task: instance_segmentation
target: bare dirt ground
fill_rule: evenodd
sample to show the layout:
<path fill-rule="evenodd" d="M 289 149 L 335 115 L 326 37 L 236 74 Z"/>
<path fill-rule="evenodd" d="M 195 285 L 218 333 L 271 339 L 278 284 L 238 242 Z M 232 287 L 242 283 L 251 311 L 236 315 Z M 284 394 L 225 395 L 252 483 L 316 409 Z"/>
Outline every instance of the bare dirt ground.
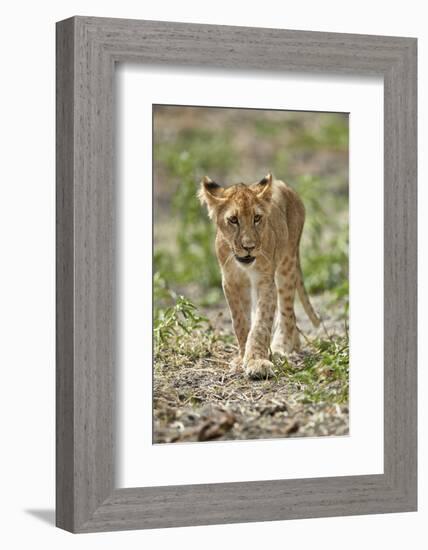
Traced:
<path fill-rule="evenodd" d="M 275 376 L 267 380 L 250 380 L 241 372 L 233 372 L 228 365 L 237 352 L 233 336 L 229 314 L 222 306 L 205 312 L 210 319 L 210 330 L 182 338 L 170 352 L 164 349 L 156 358 L 154 380 L 154 443 L 162 443 L 219 440 L 238 440 L 312 436 L 347 435 L 349 431 L 347 349 L 347 331 L 339 312 L 326 307 L 325 298 L 320 298 L 313 303 L 323 314 L 323 328 L 314 330 L 300 309 L 296 311 L 302 333 L 302 351 L 291 355 L 286 359 L 275 358 Z"/>

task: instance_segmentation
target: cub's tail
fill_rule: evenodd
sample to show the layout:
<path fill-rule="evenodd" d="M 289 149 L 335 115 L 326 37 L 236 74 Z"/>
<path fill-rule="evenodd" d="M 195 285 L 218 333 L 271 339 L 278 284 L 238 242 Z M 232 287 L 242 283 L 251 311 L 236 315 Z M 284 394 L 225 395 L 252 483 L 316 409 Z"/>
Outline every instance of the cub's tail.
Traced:
<path fill-rule="evenodd" d="M 311 303 L 303 282 L 303 277 L 300 260 L 300 255 L 298 252 L 297 259 L 297 282 L 296 284 L 299 297 L 305 311 L 314 326 L 317 327 L 320 325 L 320 319 L 315 312 Z"/>

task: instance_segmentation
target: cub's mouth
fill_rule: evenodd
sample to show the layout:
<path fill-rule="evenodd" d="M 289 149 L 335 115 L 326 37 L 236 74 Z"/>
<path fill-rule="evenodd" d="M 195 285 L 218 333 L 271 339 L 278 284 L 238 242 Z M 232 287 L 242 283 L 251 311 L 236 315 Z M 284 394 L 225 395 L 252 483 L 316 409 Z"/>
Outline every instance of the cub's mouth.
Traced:
<path fill-rule="evenodd" d="M 242 257 L 235 255 L 236 260 L 241 263 L 247 264 L 251 264 L 256 258 L 254 256 L 248 255 L 244 257 Z"/>

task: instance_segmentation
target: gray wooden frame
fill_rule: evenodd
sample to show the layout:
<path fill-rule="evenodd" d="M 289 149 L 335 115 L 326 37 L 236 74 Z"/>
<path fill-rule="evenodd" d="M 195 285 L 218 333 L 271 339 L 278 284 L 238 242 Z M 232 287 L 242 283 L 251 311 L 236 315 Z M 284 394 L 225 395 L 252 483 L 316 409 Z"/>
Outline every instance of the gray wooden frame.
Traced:
<path fill-rule="evenodd" d="M 417 152 L 416 119 L 416 39 L 193 24 L 79 17 L 57 23 L 57 445 L 57 526 L 73 532 L 85 532 L 363 514 L 414 511 L 417 505 L 416 280 L 416 166 Z M 265 71 L 331 72 L 358 75 L 381 75 L 384 79 L 384 221 L 385 225 L 384 316 L 384 474 L 378 475 L 164 487 L 116 489 L 114 485 L 115 429 L 114 413 L 115 317 L 115 228 L 114 147 L 114 68 L 116 62 L 197 66 Z"/>

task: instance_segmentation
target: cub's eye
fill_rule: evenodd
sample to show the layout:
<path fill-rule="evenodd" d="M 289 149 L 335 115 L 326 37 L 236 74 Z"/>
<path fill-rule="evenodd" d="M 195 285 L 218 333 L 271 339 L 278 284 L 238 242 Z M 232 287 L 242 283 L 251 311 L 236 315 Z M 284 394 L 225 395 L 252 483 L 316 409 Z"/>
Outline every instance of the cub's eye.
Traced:
<path fill-rule="evenodd" d="M 262 217 L 261 215 L 255 215 L 254 219 L 254 223 L 257 223 L 255 224 L 259 223 Z"/>
<path fill-rule="evenodd" d="M 237 225 L 238 223 L 238 218 L 235 216 L 231 216 L 233 217 L 228 218 L 228 221 L 232 224 Z"/>

